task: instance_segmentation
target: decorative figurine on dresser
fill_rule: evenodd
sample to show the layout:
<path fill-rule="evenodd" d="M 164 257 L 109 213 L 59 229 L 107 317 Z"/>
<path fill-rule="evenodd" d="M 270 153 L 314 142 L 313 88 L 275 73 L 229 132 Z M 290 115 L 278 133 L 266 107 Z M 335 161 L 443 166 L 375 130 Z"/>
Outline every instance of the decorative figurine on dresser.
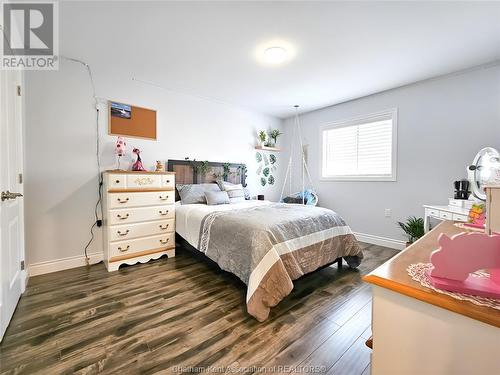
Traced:
<path fill-rule="evenodd" d="M 109 271 L 115 271 L 123 264 L 144 263 L 152 259 L 157 259 L 165 254 L 169 257 L 175 257 L 175 172 L 121 171 L 105 171 L 103 175 L 105 196 L 104 201 L 104 263 Z"/>

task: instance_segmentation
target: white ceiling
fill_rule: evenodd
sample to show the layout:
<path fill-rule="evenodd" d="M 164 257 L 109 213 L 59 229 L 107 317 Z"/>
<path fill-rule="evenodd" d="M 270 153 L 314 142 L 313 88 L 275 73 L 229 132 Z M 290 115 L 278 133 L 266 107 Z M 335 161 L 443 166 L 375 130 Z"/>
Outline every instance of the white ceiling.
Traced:
<path fill-rule="evenodd" d="M 118 76 L 150 82 L 164 88 L 227 103 L 283 118 L 293 114 L 293 104 L 300 104 L 303 112 L 500 59 L 500 2 L 233 2 L 205 2 L 200 3 L 178 2 L 122 2 L 90 3 L 64 2 L 61 6 L 61 53 L 95 62 L 99 59 L 115 65 Z M 294 49 L 294 58 L 283 66 L 265 66 L 257 60 L 256 49 L 277 41 Z"/>

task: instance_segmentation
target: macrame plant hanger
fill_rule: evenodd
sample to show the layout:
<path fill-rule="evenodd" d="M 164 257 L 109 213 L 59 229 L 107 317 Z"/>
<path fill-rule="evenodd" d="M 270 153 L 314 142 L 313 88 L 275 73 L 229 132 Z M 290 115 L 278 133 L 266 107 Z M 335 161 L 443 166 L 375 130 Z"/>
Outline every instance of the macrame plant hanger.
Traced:
<path fill-rule="evenodd" d="M 298 110 L 300 106 L 294 105 L 295 111 L 294 125 L 293 129 L 291 146 L 290 151 L 290 157 L 288 163 L 285 177 L 282 188 L 280 197 L 280 201 L 283 201 L 283 195 L 288 181 L 289 187 L 289 196 L 292 196 L 300 194 L 302 195 L 302 204 L 305 204 L 305 180 L 306 174 L 309 181 L 309 184 L 314 192 L 314 189 L 312 181 L 305 158 L 303 144 L 302 136 Z M 300 150 L 302 167 L 301 170 L 301 185 L 302 189 L 301 192 L 296 193 L 292 194 L 292 170 L 295 151 L 295 143 L 298 136 Z"/>

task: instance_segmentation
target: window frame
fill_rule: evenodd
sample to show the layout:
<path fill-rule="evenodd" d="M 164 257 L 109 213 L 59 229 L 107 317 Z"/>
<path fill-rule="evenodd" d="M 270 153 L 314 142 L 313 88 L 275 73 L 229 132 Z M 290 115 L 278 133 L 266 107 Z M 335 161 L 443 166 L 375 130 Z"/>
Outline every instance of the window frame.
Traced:
<path fill-rule="evenodd" d="M 320 156 L 319 171 L 320 181 L 370 181 L 393 182 L 397 181 L 397 145 L 398 111 L 397 107 L 365 115 L 362 115 L 351 118 L 328 123 L 320 126 L 319 136 Z M 391 175 L 358 175 L 328 176 L 323 175 L 325 159 L 324 136 L 324 132 L 333 129 L 363 124 L 387 119 L 389 116 L 392 120 L 392 148 L 391 152 L 392 156 L 391 171 Z"/>

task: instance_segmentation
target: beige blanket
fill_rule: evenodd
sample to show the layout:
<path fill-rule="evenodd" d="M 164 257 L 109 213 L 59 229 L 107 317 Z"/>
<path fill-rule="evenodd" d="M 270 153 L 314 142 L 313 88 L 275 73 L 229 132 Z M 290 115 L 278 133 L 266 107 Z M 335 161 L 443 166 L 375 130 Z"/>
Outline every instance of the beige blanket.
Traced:
<path fill-rule="evenodd" d="M 201 224 L 198 248 L 223 269 L 237 275 L 247 286 L 247 311 L 259 321 L 264 321 L 268 316 L 271 308 L 277 304 L 293 290 L 292 281 L 329 263 L 340 257 L 344 258 L 350 266 L 357 267 L 364 256 L 351 230 L 339 215 L 332 211 L 324 208 L 285 204 L 272 204 L 228 211 L 216 211 L 205 216 Z"/>

